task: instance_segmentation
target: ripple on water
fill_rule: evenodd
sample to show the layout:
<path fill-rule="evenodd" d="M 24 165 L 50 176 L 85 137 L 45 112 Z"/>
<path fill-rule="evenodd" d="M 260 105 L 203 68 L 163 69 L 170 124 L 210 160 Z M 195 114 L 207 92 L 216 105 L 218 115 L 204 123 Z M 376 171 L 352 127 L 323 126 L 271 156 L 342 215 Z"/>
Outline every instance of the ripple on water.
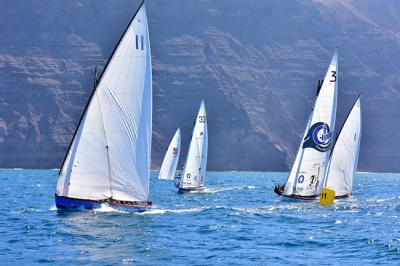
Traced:
<path fill-rule="evenodd" d="M 151 190 L 151 199 L 154 203 L 153 208 L 142 213 L 130 213 L 104 206 L 99 210 L 57 211 L 53 199 L 57 171 L 29 170 L 0 170 L 2 184 L 0 191 L 3 201 L 8 203 L 0 206 L 0 236 L 0 251 L 3 263 L 20 265 L 21 260 L 31 265 L 44 263 L 62 265 L 92 264 L 175 265 L 188 264 L 207 265 L 214 264 L 251 265 L 282 264 L 324 264 L 328 261 L 334 264 L 353 264 L 356 258 L 358 264 L 400 263 L 400 224 L 399 220 L 400 202 L 396 187 L 391 185 L 400 183 L 400 176 L 386 174 L 357 174 L 353 200 L 336 200 L 334 206 L 326 208 L 319 206 L 318 202 L 291 202 L 283 201 L 273 193 L 273 184 L 284 182 L 287 173 L 208 172 L 206 183 L 207 187 L 204 191 L 179 196 L 172 182 L 156 182 L 157 173 L 152 171 Z M 383 177 L 387 182 L 381 183 Z"/>

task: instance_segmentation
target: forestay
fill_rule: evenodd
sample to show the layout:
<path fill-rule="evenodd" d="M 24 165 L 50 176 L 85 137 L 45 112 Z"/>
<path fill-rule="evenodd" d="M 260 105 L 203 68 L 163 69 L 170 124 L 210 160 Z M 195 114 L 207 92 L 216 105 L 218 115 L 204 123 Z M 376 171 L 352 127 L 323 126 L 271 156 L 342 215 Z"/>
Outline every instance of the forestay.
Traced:
<path fill-rule="evenodd" d="M 361 113 L 360 98 L 358 98 L 344 123 L 337 140 L 332 151 L 326 174 L 325 182 L 326 182 L 325 186 L 335 190 L 336 197 L 351 195 L 353 184 L 353 178 L 357 168 L 361 136 Z"/>
<path fill-rule="evenodd" d="M 163 179 L 170 180 L 174 179 L 177 166 L 179 159 L 180 152 L 181 146 L 181 136 L 180 129 L 178 129 L 175 134 L 168 148 L 163 161 L 159 174 L 158 179 Z"/>
<path fill-rule="evenodd" d="M 337 99 L 338 60 L 337 53 L 335 53 L 329 66 L 312 111 L 305 132 L 304 137 L 299 149 L 293 166 L 284 189 L 284 195 L 289 196 L 294 195 L 308 197 L 317 195 L 322 187 L 322 183 L 326 167 L 331 146 L 332 138 L 335 126 Z"/>
<path fill-rule="evenodd" d="M 207 123 L 207 119 L 204 101 L 202 101 L 196 120 L 189 148 L 188 154 L 186 160 L 182 177 L 180 181 L 179 188 L 197 188 L 203 186 L 205 177 L 207 161 L 208 139 Z"/>
<path fill-rule="evenodd" d="M 152 125 L 152 80 L 149 36 L 145 5 L 141 6 L 127 28 L 106 66 L 82 118 L 60 172 L 56 193 L 59 196 L 83 199 L 97 200 L 109 198 L 128 201 L 147 201 L 149 190 L 149 175 Z"/>

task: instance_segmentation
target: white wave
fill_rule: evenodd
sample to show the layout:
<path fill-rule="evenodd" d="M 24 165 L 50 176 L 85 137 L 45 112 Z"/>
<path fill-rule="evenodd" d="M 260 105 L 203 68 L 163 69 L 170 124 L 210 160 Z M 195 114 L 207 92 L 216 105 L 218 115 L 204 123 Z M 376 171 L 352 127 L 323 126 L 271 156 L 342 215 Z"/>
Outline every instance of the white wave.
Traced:
<path fill-rule="evenodd" d="M 203 190 L 195 191 L 193 192 L 201 193 L 205 193 L 209 194 L 222 192 L 227 191 L 235 190 L 237 189 L 232 187 L 230 188 L 204 188 Z"/>
<path fill-rule="evenodd" d="M 358 172 L 358 171 L 355 173 L 360 174 L 373 174 L 376 172 L 366 172 L 362 171 Z"/>
<path fill-rule="evenodd" d="M 237 212 L 239 212 L 253 214 L 271 213 L 276 212 L 288 210 L 301 211 L 306 211 L 310 209 L 314 209 L 319 207 L 319 205 L 317 204 L 307 204 L 300 202 L 289 203 L 291 204 L 280 205 L 276 204 L 270 205 L 266 205 L 258 207 L 250 208 L 233 207 L 231 209 Z"/>
<path fill-rule="evenodd" d="M 45 210 L 33 208 L 26 207 L 28 208 L 24 208 L 19 210 L 12 211 L 11 213 L 22 214 L 20 213 L 36 212 L 42 212 Z"/>
<path fill-rule="evenodd" d="M 377 199 L 378 198 L 368 199 L 366 200 L 367 202 L 380 203 L 387 201 L 389 201 L 399 199 L 399 197 L 389 197 L 391 198 L 387 198 Z"/>
<path fill-rule="evenodd" d="M 118 210 L 120 209 L 115 209 L 109 205 L 107 204 L 102 204 L 100 208 L 93 209 L 94 212 L 107 213 L 107 212 L 124 213 L 129 213 L 128 211 Z M 52 211 L 56 211 L 59 209 L 54 205 L 47 210 Z M 82 209 L 83 211 L 83 208 Z"/>
<path fill-rule="evenodd" d="M 217 193 L 228 191 L 238 190 L 245 189 L 254 189 L 257 187 L 255 186 L 250 185 L 250 186 L 231 187 L 215 188 L 205 188 L 201 190 L 196 190 L 188 192 L 193 194 L 200 193 L 204 193 L 208 194 Z"/>
<path fill-rule="evenodd" d="M 252 214 L 265 213 L 266 209 L 264 208 L 233 208 L 231 209 L 237 212 Z"/>
<path fill-rule="evenodd" d="M 153 214 L 157 214 L 174 213 L 187 213 L 200 212 L 208 208 L 191 208 L 189 209 L 150 209 L 144 212 L 140 213 L 141 214 L 149 215 Z"/>
<path fill-rule="evenodd" d="M 95 212 L 102 212 L 106 213 L 108 212 L 125 213 L 129 213 L 128 211 L 124 211 L 122 210 L 116 209 L 107 204 L 103 204 L 102 203 L 101 208 L 94 209 Z"/>
<path fill-rule="evenodd" d="M 335 224 L 341 224 L 343 223 L 339 220 L 337 220 L 336 219 Z"/>

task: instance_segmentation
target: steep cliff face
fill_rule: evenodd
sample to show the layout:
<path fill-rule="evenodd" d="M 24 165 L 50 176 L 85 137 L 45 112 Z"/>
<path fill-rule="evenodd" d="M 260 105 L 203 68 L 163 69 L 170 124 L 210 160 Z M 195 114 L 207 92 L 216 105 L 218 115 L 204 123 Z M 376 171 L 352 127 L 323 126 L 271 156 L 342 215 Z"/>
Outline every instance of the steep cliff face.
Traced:
<path fill-rule="evenodd" d="M 369 171 L 400 171 L 400 123 L 395 122 L 400 113 L 400 80 L 398 76 L 400 65 L 400 2 L 387 0 L 383 6 L 377 1 L 310 1 L 212 0 L 190 1 L 153 0 L 147 2 L 152 45 L 154 81 L 153 167 L 159 166 L 168 143 L 177 127 L 181 127 L 183 135 L 183 148 L 188 145 L 195 115 L 202 98 L 206 100 L 210 135 L 209 150 L 209 168 L 224 170 L 285 170 L 289 169 L 301 139 L 308 115 L 314 101 L 317 80 L 323 77 L 335 47 L 339 47 L 339 103 L 338 124 L 340 124 L 358 93 L 362 93 L 364 126 L 359 169 Z M 1 167 L 59 167 L 80 115 L 93 87 L 93 74 L 95 65 L 103 66 L 130 17 L 138 5 L 138 1 L 76 1 L 25 1 L 21 3 L 0 0 L 4 11 L 0 17 L 0 155 Z"/>

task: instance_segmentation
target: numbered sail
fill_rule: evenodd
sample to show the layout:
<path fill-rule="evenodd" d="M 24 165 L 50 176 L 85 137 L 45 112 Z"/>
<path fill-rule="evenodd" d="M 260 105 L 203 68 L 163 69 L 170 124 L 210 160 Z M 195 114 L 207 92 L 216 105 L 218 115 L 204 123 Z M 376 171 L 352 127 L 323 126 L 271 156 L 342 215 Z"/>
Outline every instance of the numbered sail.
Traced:
<path fill-rule="evenodd" d="M 149 190 L 149 176 L 151 141 L 152 125 L 152 80 L 149 36 L 145 6 L 142 4 L 126 29 L 107 64 L 91 97 L 72 142 L 66 158 L 60 171 L 56 192 L 56 196 L 61 196 L 81 199 L 98 200 L 110 198 L 128 201 L 147 201 Z"/>
<path fill-rule="evenodd" d="M 326 182 L 325 186 L 331 188 L 335 191 L 336 197 L 351 195 L 353 186 L 353 178 L 357 169 L 361 136 L 361 110 L 360 99 L 358 98 L 344 123 L 333 149 L 326 174 L 325 182 Z"/>
<path fill-rule="evenodd" d="M 182 177 L 180 181 L 179 188 L 195 188 L 203 186 L 205 177 L 207 161 L 208 140 L 207 123 L 207 119 L 204 101 L 202 101 L 196 120 L 194 128 L 184 169 Z"/>
<path fill-rule="evenodd" d="M 321 87 L 307 125 L 304 136 L 296 157 L 294 164 L 287 181 L 283 194 L 287 196 L 293 195 L 298 196 L 311 197 L 317 195 L 322 187 L 322 184 L 331 147 L 332 138 L 335 126 L 337 99 L 338 60 L 337 53 L 335 53 L 330 64 Z"/>
<path fill-rule="evenodd" d="M 158 179 L 174 180 L 175 176 L 176 171 L 180 153 L 181 145 L 181 136 L 180 129 L 178 129 L 175 134 L 168 148 L 163 161 L 159 174 Z"/>

